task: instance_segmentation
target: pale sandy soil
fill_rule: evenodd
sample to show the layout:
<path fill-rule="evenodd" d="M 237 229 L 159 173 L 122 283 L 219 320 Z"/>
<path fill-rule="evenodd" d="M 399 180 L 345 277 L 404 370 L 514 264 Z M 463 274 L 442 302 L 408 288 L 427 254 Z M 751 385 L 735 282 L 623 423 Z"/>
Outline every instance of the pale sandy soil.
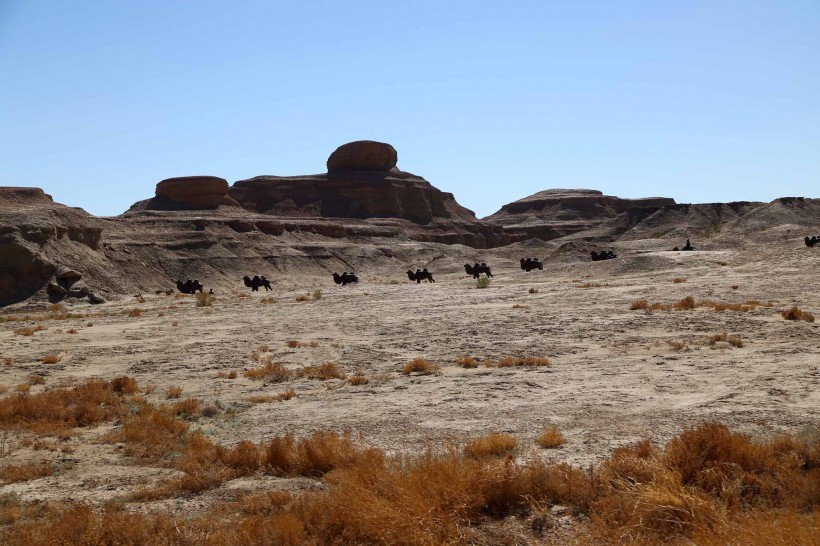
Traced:
<path fill-rule="evenodd" d="M 318 429 L 351 430 L 387 452 L 415 453 L 491 432 L 508 432 L 518 437 L 520 458 L 549 457 L 589 466 L 617 447 L 646 438 L 659 443 L 704 420 L 718 420 L 735 430 L 756 435 L 807 430 L 820 425 L 820 323 L 784 321 L 779 311 L 794 304 L 820 317 L 820 293 L 817 282 L 820 252 L 786 246 L 774 249 L 682 253 L 630 251 L 609 262 L 556 263 L 528 275 L 498 255 L 493 263 L 496 275 L 488 289 L 480 289 L 458 269 L 460 261 L 440 261 L 436 284 L 411 284 L 396 265 L 394 274 L 363 274 L 359 285 L 337 287 L 329 277 L 290 276 L 274 279 L 274 293 L 253 293 L 241 286 L 219 292 L 213 307 L 196 307 L 194 298 L 144 294 L 144 304 L 131 298 L 98 306 L 76 306 L 69 311 L 88 313 L 86 318 L 42 322 L 46 329 L 28 337 L 13 334 L 24 322 L 0 323 L 0 381 L 10 392 L 34 373 L 45 376 L 45 384 L 32 387 L 34 393 L 78 378 L 129 375 L 158 387 L 148 398 L 162 404 L 168 386 L 183 387 L 183 395 L 220 408 L 216 415 L 195 421 L 209 436 L 228 445 L 243 439 L 258 441 L 287 432 L 302 436 Z M 58 461 L 63 469 L 54 476 L 0 487 L 0 493 L 17 492 L 25 499 L 105 500 L 173 475 L 172 470 L 131 466 L 114 446 L 95 441 L 115 424 L 82 433 L 50 450 L 22 447 L 13 432 L 0 436 L 0 466 L 35 460 Z M 275 359 L 294 369 L 310 364 L 335 363 L 349 375 L 361 371 L 371 382 L 358 387 L 340 380 L 295 379 L 280 383 L 249 380 L 241 371 L 258 365 L 250 355 L 266 343 Z M 631 301 L 641 298 L 669 304 L 687 296 L 724 302 L 773 301 L 773 306 L 742 312 L 701 309 L 682 311 L 629 311 Z M 310 487 L 310 480 L 262 477 L 238 479 L 195 499 L 165 502 L 169 509 L 203 505 L 237 488 Z M 553 365 L 545 368 L 460 368 L 454 361 L 465 354 L 482 361 L 506 357 L 547 356 Z M 535 445 L 537 434 L 548 424 L 559 425 L 568 443 L 548 452 Z M 405 362 L 421 356 L 440 366 L 439 374 L 422 376 L 400 374 Z M 244 398 L 294 389 L 297 397 L 284 402 L 250 403 Z M 725 332 L 741 336 L 744 347 L 708 343 L 708 336 Z M 322 289 L 322 299 L 297 303 L 296 296 Z M 60 354 L 59 364 L 44 364 L 39 360 L 49 354 Z M 237 379 L 217 378 L 217 372 L 239 371 Z M 125 316 L 134 307 L 142 309 L 141 318 Z M 302 348 L 288 348 L 290 339 L 304 343 Z M 671 341 L 683 342 L 687 347 L 676 351 Z M 261 303 L 272 295 L 276 303 Z"/>

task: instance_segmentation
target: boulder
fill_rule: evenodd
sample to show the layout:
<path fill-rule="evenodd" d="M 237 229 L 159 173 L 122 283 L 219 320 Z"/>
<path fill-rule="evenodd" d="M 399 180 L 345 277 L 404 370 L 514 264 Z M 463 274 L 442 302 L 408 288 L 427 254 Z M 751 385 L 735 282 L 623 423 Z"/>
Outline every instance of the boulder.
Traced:
<path fill-rule="evenodd" d="M 90 303 L 95 304 L 100 304 L 105 302 L 104 298 L 92 292 L 91 291 L 88 295 L 88 299 Z"/>
<path fill-rule="evenodd" d="M 224 204 L 230 204 L 226 197 L 228 190 L 228 184 L 225 179 L 212 176 L 191 176 L 183 177 L 169 178 L 158 183 L 156 187 L 156 199 L 161 202 L 168 200 L 183 205 L 179 208 L 212 209 Z"/>
<path fill-rule="evenodd" d="M 327 161 L 328 172 L 363 170 L 388 171 L 395 168 L 397 163 L 397 151 L 390 144 L 364 140 L 351 142 L 338 147 L 330 156 Z"/>
<path fill-rule="evenodd" d="M 65 296 L 69 290 L 53 282 L 49 282 L 47 286 L 46 290 L 49 295 L 58 296 Z"/>
<path fill-rule="evenodd" d="M 76 281 L 82 278 L 82 274 L 72 269 L 68 268 L 61 268 L 55 276 L 58 281 L 62 281 L 71 283 Z"/>

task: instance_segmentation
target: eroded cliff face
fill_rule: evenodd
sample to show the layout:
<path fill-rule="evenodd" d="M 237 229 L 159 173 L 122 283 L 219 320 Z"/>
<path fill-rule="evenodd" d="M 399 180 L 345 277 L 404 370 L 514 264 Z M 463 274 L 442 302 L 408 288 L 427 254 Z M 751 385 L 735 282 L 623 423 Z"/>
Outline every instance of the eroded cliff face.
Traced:
<path fill-rule="evenodd" d="M 94 269 L 103 265 L 103 223 L 81 210 L 54 203 L 51 197 L 38 188 L 23 188 L 5 187 L 0 189 L 0 305 L 5 305 L 27 299 L 40 290 L 45 288 L 59 268 L 78 263 L 83 263 Z"/>

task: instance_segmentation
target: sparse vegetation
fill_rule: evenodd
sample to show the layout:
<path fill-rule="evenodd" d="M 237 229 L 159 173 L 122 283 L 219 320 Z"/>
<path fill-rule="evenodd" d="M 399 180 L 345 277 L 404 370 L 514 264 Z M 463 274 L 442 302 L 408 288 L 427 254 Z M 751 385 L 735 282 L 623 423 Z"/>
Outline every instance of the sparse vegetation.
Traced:
<path fill-rule="evenodd" d="M 264 297 L 260 299 L 260 302 L 264 304 L 273 304 L 275 303 L 275 299 L 272 297 Z"/>
<path fill-rule="evenodd" d="M 22 327 L 14 330 L 13 332 L 15 335 L 26 336 L 33 336 L 35 332 L 41 331 L 45 329 L 43 326 L 38 324 L 38 325 L 31 327 Z"/>
<path fill-rule="evenodd" d="M 416 373 L 424 375 L 432 374 L 438 371 L 438 367 L 433 364 L 424 358 L 416 358 L 405 364 L 402 370 L 402 374 L 408 375 L 412 373 Z"/>
<path fill-rule="evenodd" d="M 673 278 L 673 283 L 678 284 L 687 282 L 686 281 L 686 279 L 681 277 L 677 277 Z"/>
<path fill-rule="evenodd" d="M 127 316 L 132 318 L 141 317 L 142 315 L 142 310 L 139 308 L 135 308 L 127 312 Z"/>
<path fill-rule="evenodd" d="M 137 393 L 139 389 L 138 384 L 135 378 L 126 376 L 120 376 L 111 380 L 111 388 L 115 393 L 131 395 Z"/>
<path fill-rule="evenodd" d="M 465 453 L 470 456 L 478 459 L 486 457 L 498 457 L 509 453 L 517 447 L 517 440 L 514 436 L 503 433 L 496 433 L 481 437 L 470 441 L 465 447 Z"/>
<path fill-rule="evenodd" d="M 547 358 L 539 357 L 506 357 L 498 360 L 494 363 L 496 367 L 531 367 L 550 366 L 551 364 Z"/>
<path fill-rule="evenodd" d="M 301 342 L 300 342 L 296 340 L 291 340 L 287 342 L 287 346 L 290 348 L 299 348 L 302 346 Z"/>
<path fill-rule="evenodd" d="M 312 365 L 304 367 L 296 371 L 296 376 L 309 379 L 327 380 L 332 379 L 345 379 L 345 375 L 334 363 L 327 363 L 317 366 Z"/>
<path fill-rule="evenodd" d="M 22 482 L 53 475 L 55 472 L 55 467 L 49 463 L 44 462 L 40 463 L 31 463 L 19 465 L 8 465 L 0 468 L 0 477 L 6 484 Z"/>
<path fill-rule="evenodd" d="M 772 302 L 765 303 L 755 300 L 748 301 L 744 304 L 740 303 L 732 303 L 718 302 L 710 300 L 702 300 L 697 303 L 692 296 L 687 296 L 681 300 L 671 304 L 651 303 L 645 299 L 641 299 L 633 301 L 630 306 L 630 310 L 661 310 L 665 311 L 674 310 L 692 310 L 698 308 L 711 308 L 718 312 L 727 311 L 747 312 L 753 310 L 757 307 L 769 307 L 774 306 Z"/>
<path fill-rule="evenodd" d="M 49 354 L 42 358 L 41 357 L 41 362 L 45 364 L 54 364 L 59 363 L 62 359 L 61 355 L 57 354 Z"/>
<path fill-rule="evenodd" d="M 491 283 L 491 279 L 488 277 L 479 277 L 476 283 L 476 288 L 480 289 L 484 289 L 489 287 Z"/>
<path fill-rule="evenodd" d="M 739 348 L 743 347 L 743 343 L 740 336 L 734 335 L 729 335 L 724 331 L 723 333 L 714 335 L 709 338 L 709 343 L 713 345 L 717 342 L 724 342 L 728 343 L 733 346 Z"/>
<path fill-rule="evenodd" d="M 815 317 L 810 313 L 802 310 L 796 306 L 794 306 L 781 312 L 784 319 L 789 320 L 801 320 L 809 322 L 815 322 Z"/>
<path fill-rule="evenodd" d="M 296 301 L 299 302 L 303 302 L 308 301 L 311 299 L 309 295 L 305 294 L 304 294 L 296 297 Z"/>
<path fill-rule="evenodd" d="M 216 299 L 215 295 L 209 293 L 203 292 L 196 292 L 196 307 L 208 307 L 212 306 Z"/>
<path fill-rule="evenodd" d="M 358 374 L 347 377 L 347 380 L 349 384 L 357 386 L 369 384 L 369 379 L 362 374 Z"/>
<path fill-rule="evenodd" d="M 228 372 L 220 371 L 217 374 L 217 378 L 226 379 L 235 379 L 237 376 L 237 372 L 234 370 L 232 370 Z"/>
<path fill-rule="evenodd" d="M 35 374 L 33 374 L 28 376 L 28 384 L 33 386 L 34 385 L 40 385 L 45 384 L 45 379 L 46 378 L 41 375 Z"/>
<path fill-rule="evenodd" d="M 686 343 L 674 340 L 670 340 L 672 341 L 668 341 L 668 343 L 674 350 L 678 351 L 686 349 L 687 347 Z"/>
<path fill-rule="evenodd" d="M 528 294 L 535 294 L 539 292 L 539 290 L 535 288 L 530 288 L 528 292 L 530 293 Z"/>
<path fill-rule="evenodd" d="M 556 425 L 551 425 L 544 429 L 539 436 L 538 442 L 541 447 L 547 449 L 553 449 L 559 447 L 565 443 L 565 440 L 562 433 Z"/>
<path fill-rule="evenodd" d="M 285 367 L 282 363 L 278 362 L 267 361 L 261 367 L 257 368 L 249 369 L 244 372 L 245 377 L 255 380 L 267 379 L 274 381 L 283 381 L 292 377 L 293 373 Z"/>
<path fill-rule="evenodd" d="M 316 291 L 315 289 L 312 295 L 312 298 L 314 301 L 319 300 L 322 298 L 322 291 L 317 289 Z"/>
<path fill-rule="evenodd" d="M 463 368 L 474 368 L 478 367 L 478 361 L 474 358 L 470 356 L 464 356 L 457 359 L 456 363 Z"/>
<path fill-rule="evenodd" d="M 183 388 L 178 386 L 171 386 L 166 391 L 166 397 L 169 399 L 176 399 L 180 397 L 183 391 Z"/>

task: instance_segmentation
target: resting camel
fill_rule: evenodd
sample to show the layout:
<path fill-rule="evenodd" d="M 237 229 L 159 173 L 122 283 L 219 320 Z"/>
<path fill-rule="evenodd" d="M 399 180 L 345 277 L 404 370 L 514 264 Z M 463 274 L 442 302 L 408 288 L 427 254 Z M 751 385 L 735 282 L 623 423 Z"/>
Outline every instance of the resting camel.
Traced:
<path fill-rule="evenodd" d="M 594 252 L 596 251 L 591 251 L 590 255 L 593 261 L 599 261 L 617 258 L 617 255 L 611 250 L 607 251 L 602 251 L 599 253 Z"/>
<path fill-rule="evenodd" d="M 197 291 L 202 292 L 204 288 L 202 284 L 197 280 L 187 279 L 185 283 L 183 283 L 179 280 L 176 281 L 176 285 L 178 290 L 182 293 L 187 294 L 192 294 Z"/>
<path fill-rule="evenodd" d="M 485 273 L 487 277 L 493 277 L 490 267 L 485 263 L 480 263 L 482 264 L 476 263 L 472 266 L 469 264 L 465 264 L 465 271 L 468 275 L 472 275 L 474 279 L 478 279 L 481 273 Z"/>
<path fill-rule="evenodd" d="M 521 258 L 520 263 L 521 261 L 521 269 L 527 272 L 529 272 L 534 269 L 543 270 L 543 263 L 538 260 L 538 258 L 531 259 L 529 258 Z"/>
<path fill-rule="evenodd" d="M 333 278 L 335 283 L 344 286 L 349 283 L 358 283 L 358 277 L 352 272 L 348 273 L 344 272 L 340 275 L 334 271 Z"/>
<path fill-rule="evenodd" d="M 407 273 L 409 280 L 413 281 L 414 280 L 419 284 L 423 280 L 427 280 L 428 282 L 435 283 L 432 274 L 425 268 L 421 270 L 417 268 L 415 272 L 408 270 Z"/>
<path fill-rule="evenodd" d="M 810 239 L 808 236 L 804 237 L 805 245 L 808 247 L 813 247 L 818 243 L 820 243 L 820 237 L 814 236 L 813 235 Z"/>

